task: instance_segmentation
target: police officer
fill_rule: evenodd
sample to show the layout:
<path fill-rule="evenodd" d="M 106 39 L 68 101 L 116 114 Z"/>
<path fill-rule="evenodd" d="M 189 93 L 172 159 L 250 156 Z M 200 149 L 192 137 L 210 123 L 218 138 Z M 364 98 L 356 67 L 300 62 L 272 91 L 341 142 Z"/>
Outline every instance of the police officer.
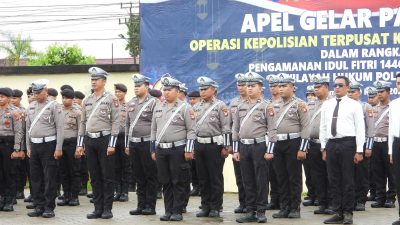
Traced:
<path fill-rule="evenodd" d="M 267 158 L 268 153 L 272 153 L 273 149 L 272 146 L 276 140 L 275 115 L 272 107 L 269 102 L 265 101 L 262 94 L 262 90 L 264 78 L 258 74 L 253 72 L 247 72 L 245 76 L 247 87 L 248 99 L 239 105 L 233 119 L 233 127 L 232 131 L 233 149 L 234 153 L 233 157 L 236 161 L 240 161 L 240 165 L 246 196 L 246 200 L 247 214 L 240 218 L 236 219 L 236 222 L 241 223 L 253 222 L 264 223 L 267 221 L 265 214 L 266 207 L 268 202 L 267 190 L 268 162 L 272 157 Z"/>
<path fill-rule="evenodd" d="M 398 201 L 400 201 L 400 117 L 397 115 L 400 110 L 400 98 L 396 98 L 398 99 L 393 100 L 389 106 L 389 123 L 388 142 L 389 148 L 388 153 L 390 156 L 390 161 L 393 165 L 393 170 L 395 181 L 397 196 Z M 400 73 L 396 75 L 396 86 L 398 91 L 400 92 Z M 392 225 L 400 225 L 400 219 L 399 219 L 392 223 Z M 399 216 L 400 214 L 400 206 L 399 208 Z"/>
<path fill-rule="evenodd" d="M 16 159 L 16 186 L 17 188 L 16 199 L 23 199 L 25 198 L 24 193 L 24 189 L 26 184 L 27 178 L 28 165 L 27 164 L 27 157 L 23 157 L 25 158 L 20 158 Z M 22 126 L 22 138 L 21 147 L 21 151 L 22 151 L 26 152 L 25 139 L 25 115 L 26 109 L 22 106 L 21 102 L 23 94 L 24 93 L 20 90 L 14 88 L 10 103 L 18 109 L 18 116 L 21 120 Z"/>
<path fill-rule="evenodd" d="M 315 188 L 315 192 L 319 203 L 319 208 L 316 210 L 314 210 L 314 214 L 332 214 L 332 212 L 329 208 L 329 190 L 327 170 L 325 162 L 322 158 L 321 145 L 319 138 L 319 132 L 322 104 L 328 99 L 329 93 L 329 78 L 325 77 L 315 77 L 313 81 L 314 85 L 314 89 L 316 96 L 316 100 L 308 102 L 307 106 L 309 110 L 310 121 L 309 119 L 308 129 L 310 133 L 310 137 L 308 153 L 308 157 L 310 165 L 312 181 Z"/>
<path fill-rule="evenodd" d="M 128 201 L 128 187 L 130 182 L 130 178 L 132 177 L 131 171 L 132 171 L 130 162 L 129 157 L 125 152 L 125 128 L 126 120 L 127 108 L 125 100 L 125 96 L 127 92 L 127 88 L 124 84 L 118 83 L 119 84 L 114 84 L 115 94 L 118 100 L 120 107 L 120 129 L 119 134 L 117 139 L 115 156 L 116 163 L 115 161 L 116 169 L 116 181 L 115 188 L 114 201 L 124 202 Z"/>
<path fill-rule="evenodd" d="M 27 153 L 30 158 L 30 167 L 32 187 L 32 191 L 33 203 L 35 207 L 34 211 L 27 213 L 31 217 L 37 217 L 41 216 L 45 218 L 50 218 L 55 216 L 54 212 L 57 187 L 57 180 L 56 180 L 59 162 L 62 155 L 62 148 L 64 136 L 64 116 L 60 105 L 48 98 L 47 90 L 48 80 L 43 79 L 32 82 L 32 88 L 36 101 L 32 102 L 27 110 L 26 125 Z"/>
<path fill-rule="evenodd" d="M 28 202 L 31 203 L 33 202 L 31 194 L 32 192 L 32 187 L 30 177 L 30 170 L 29 157 L 25 157 L 26 163 L 27 168 L 26 169 L 29 183 L 29 187 L 30 193 L 24 200 L 24 202 Z M 35 98 L 32 92 L 32 87 L 30 86 L 26 91 L 28 103 L 30 104 L 31 102 L 35 101 Z M 26 121 L 23 122 L 23 127 L 25 124 L 24 135 L 25 135 L 24 139 L 25 143 L 24 142 L 26 155 L 27 155 L 26 144 Z M 32 209 L 36 208 L 32 205 L 34 204 L 26 205 L 31 207 L 28 207 Z M 26 111 L 25 113 L 25 118 L 26 116 Z"/>
<path fill-rule="evenodd" d="M 323 158 L 326 159 L 328 176 L 332 198 L 332 208 L 337 214 L 323 222 L 326 224 L 353 224 L 353 217 L 352 213 L 354 209 L 355 199 L 354 174 L 355 168 L 354 164 L 359 163 L 363 158 L 363 147 L 365 143 L 365 123 L 361 104 L 354 100 L 346 96 L 349 89 L 350 82 L 348 78 L 344 76 L 337 76 L 335 79 L 335 92 L 336 98 L 327 100 L 323 105 L 321 110 L 320 133 L 319 138 L 321 142 L 321 149 L 323 152 Z"/>
<path fill-rule="evenodd" d="M 133 169 L 134 176 L 137 183 L 137 208 L 128 212 L 132 215 L 154 215 L 155 213 L 157 189 L 158 184 L 157 177 L 157 169 L 155 161 L 151 160 L 150 147 L 150 141 L 151 125 L 154 107 L 160 101 L 149 95 L 149 78 L 140 74 L 133 74 L 132 77 L 134 84 L 135 97 L 130 100 L 127 104 L 127 115 L 125 128 L 126 140 L 126 152 L 130 157 Z"/>
<path fill-rule="evenodd" d="M 305 160 L 309 136 L 306 127 L 309 122 L 308 110 L 306 104 L 300 99 L 294 96 L 294 79 L 287 74 L 279 74 L 279 91 L 282 98 L 279 109 L 276 114 L 277 140 L 273 154 L 273 165 L 277 175 L 280 189 L 280 211 L 272 216 L 275 218 L 300 218 L 300 209 L 302 186 L 302 179 L 301 160 Z"/>
<path fill-rule="evenodd" d="M 58 92 L 56 89 L 52 88 L 48 88 L 48 98 L 51 100 L 55 101 L 57 100 Z"/>
<path fill-rule="evenodd" d="M 231 101 L 229 106 L 231 126 L 232 127 L 234 117 L 237 112 L 237 107 L 242 103 L 247 100 L 247 89 L 246 80 L 244 74 L 240 73 L 239 73 L 235 75 L 236 83 L 236 87 L 239 94 L 239 96 L 235 98 Z M 238 189 L 238 195 L 239 205 L 238 207 L 234 209 L 234 213 L 247 213 L 245 198 L 245 192 L 244 187 L 240 165 L 239 161 L 237 161 L 232 158 L 232 160 L 234 168 L 234 172 L 236 180 L 236 184 Z"/>
<path fill-rule="evenodd" d="M 21 149 L 21 144 L 23 135 L 22 128 L 22 118 L 19 110 L 10 104 L 10 98 L 12 97 L 13 93 L 12 89 L 8 88 L 0 88 L 0 166 L 0 211 L 5 211 L 7 212 L 14 211 L 13 204 L 16 195 L 17 185 L 15 177 L 16 173 L 16 159 L 25 157 L 24 153 Z"/>
<path fill-rule="evenodd" d="M 197 138 L 195 142 L 195 150 L 197 174 L 199 179 L 201 190 L 201 200 L 202 210 L 195 216 L 200 217 L 219 217 L 219 211 L 222 206 L 222 201 L 224 189 L 223 184 L 223 167 L 225 159 L 228 155 L 228 147 L 230 146 L 231 132 L 228 110 L 224 103 L 215 97 L 218 84 L 210 78 L 203 76 L 197 79 L 200 91 L 201 101 L 193 107 L 196 117 L 196 134 Z"/>
<path fill-rule="evenodd" d="M 82 102 L 85 97 L 85 96 L 82 92 L 78 91 L 74 91 L 74 103 L 75 103 L 80 106 L 82 107 Z"/>
<path fill-rule="evenodd" d="M 375 126 L 375 130 L 374 141 L 372 151 L 372 164 L 371 166 L 376 189 L 376 196 L 375 201 L 377 202 L 371 204 L 371 207 L 376 208 L 395 208 L 395 187 L 393 173 L 388 154 L 388 139 L 389 117 L 390 91 L 391 82 L 377 81 L 372 85 L 377 89 L 379 101 L 379 104 L 373 108 L 373 115 Z M 388 191 L 386 188 L 388 182 Z"/>
<path fill-rule="evenodd" d="M 196 161 L 194 158 L 191 163 L 191 177 L 192 189 L 190 192 L 190 196 L 201 196 L 199 182 L 196 170 Z M 192 91 L 187 95 L 189 99 L 189 103 L 192 107 L 201 100 L 199 91 Z"/>
<path fill-rule="evenodd" d="M 63 155 L 60 162 L 61 179 L 61 183 L 63 187 L 64 197 L 61 202 L 56 203 L 59 206 L 76 206 L 80 204 L 79 202 L 78 195 L 81 187 L 80 182 L 80 159 L 75 158 L 75 152 L 77 143 L 78 131 L 80 123 L 81 117 L 81 111 L 79 107 L 74 103 L 73 105 L 74 91 L 70 89 L 65 89 L 61 91 L 63 107 L 64 117 L 64 134 L 63 151 Z"/>
<path fill-rule="evenodd" d="M 279 209 L 279 187 L 276 175 L 276 173 L 273 166 L 271 161 L 268 166 L 268 179 L 269 187 L 270 201 L 267 206 L 266 210 L 274 210 Z M 279 80 L 277 75 L 275 75 L 271 74 L 266 77 L 267 80 L 269 85 L 269 90 L 271 94 L 271 98 L 269 100 L 273 106 L 274 110 L 278 110 L 279 108 L 279 103 L 281 99 L 279 92 L 279 86 L 278 88 Z"/>
<path fill-rule="evenodd" d="M 119 131 L 120 115 L 120 107 L 117 98 L 104 88 L 107 80 L 108 73 L 100 68 L 96 67 L 92 67 L 88 69 L 91 76 L 91 84 L 94 92 L 87 98 L 83 102 L 83 106 L 76 153 L 77 157 L 84 155 L 83 144 L 85 140 L 85 152 L 87 156 L 87 160 L 93 191 L 93 199 L 95 210 L 91 213 L 86 215 L 88 219 L 94 219 L 98 218 L 109 219 L 113 217 L 112 210 L 113 201 L 115 170 L 115 147 Z"/>
<path fill-rule="evenodd" d="M 181 82 L 170 77 L 163 77 L 162 82 L 166 102 L 156 105 L 152 119 L 151 132 L 151 148 L 153 160 L 156 160 L 159 180 L 163 185 L 165 209 L 165 214 L 159 219 L 162 221 L 182 221 L 182 213 L 185 203 L 185 199 L 187 194 L 186 185 L 190 180 L 190 164 L 188 163 L 192 158 L 193 145 L 196 137 L 194 132 L 195 118 L 194 113 L 188 104 L 178 99 L 179 89 Z"/>
<path fill-rule="evenodd" d="M 355 166 L 355 192 L 356 194 L 355 211 L 365 211 L 365 205 L 369 188 L 368 171 L 369 160 L 371 156 L 372 152 L 372 148 L 374 132 L 374 123 L 373 112 L 372 108 L 368 103 L 360 101 L 361 93 L 361 84 L 355 81 L 350 82 L 350 88 L 348 92 L 348 96 L 354 100 L 358 101 L 362 105 L 364 116 L 365 125 L 366 131 L 366 142 L 365 147 L 364 160 L 359 163 Z"/>
<path fill-rule="evenodd" d="M 312 206 L 316 203 L 314 202 L 317 201 L 317 205 L 319 204 L 317 199 L 316 199 L 314 183 L 312 180 L 311 169 L 311 163 L 308 156 L 303 162 L 303 166 L 305 175 L 305 183 L 307 187 L 307 195 L 304 199 L 303 204 L 305 206 Z M 313 85 L 310 85 L 306 87 L 306 99 L 307 104 L 311 102 L 315 102 L 316 98 L 315 90 Z"/>

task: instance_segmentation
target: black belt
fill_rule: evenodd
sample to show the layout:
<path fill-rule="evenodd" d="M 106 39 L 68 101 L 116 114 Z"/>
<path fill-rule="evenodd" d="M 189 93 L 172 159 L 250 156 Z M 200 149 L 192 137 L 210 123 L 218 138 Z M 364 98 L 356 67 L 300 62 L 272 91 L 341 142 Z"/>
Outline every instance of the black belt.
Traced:
<path fill-rule="evenodd" d="M 328 140 L 336 143 L 346 141 L 354 141 L 357 139 L 354 137 L 345 137 L 341 138 L 330 139 Z"/>

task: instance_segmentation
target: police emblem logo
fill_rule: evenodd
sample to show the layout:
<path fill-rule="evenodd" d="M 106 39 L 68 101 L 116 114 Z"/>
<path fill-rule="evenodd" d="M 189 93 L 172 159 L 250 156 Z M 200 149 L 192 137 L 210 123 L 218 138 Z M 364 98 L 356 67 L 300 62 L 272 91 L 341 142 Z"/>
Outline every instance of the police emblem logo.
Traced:
<path fill-rule="evenodd" d="M 11 121 L 8 119 L 7 118 L 4 122 L 4 126 L 7 128 L 10 128 L 11 126 Z"/>
<path fill-rule="evenodd" d="M 373 110 L 372 109 L 368 109 L 368 117 L 373 117 Z"/>
<path fill-rule="evenodd" d="M 274 110 L 271 106 L 269 109 L 268 107 L 268 113 L 270 116 L 274 116 L 275 112 L 274 114 Z"/>
<path fill-rule="evenodd" d="M 168 85 L 169 83 L 169 79 L 168 78 L 164 78 L 162 83 L 165 85 Z"/>
<path fill-rule="evenodd" d="M 200 77 L 198 81 L 200 84 L 204 84 L 205 83 L 205 79 L 202 77 L 201 78 Z"/>
<path fill-rule="evenodd" d="M 248 78 L 250 80 L 252 80 L 254 77 L 255 76 L 251 73 L 249 73 Z"/>
<path fill-rule="evenodd" d="M 319 81 L 319 78 L 316 76 L 313 77 L 313 82 L 315 83 Z"/>

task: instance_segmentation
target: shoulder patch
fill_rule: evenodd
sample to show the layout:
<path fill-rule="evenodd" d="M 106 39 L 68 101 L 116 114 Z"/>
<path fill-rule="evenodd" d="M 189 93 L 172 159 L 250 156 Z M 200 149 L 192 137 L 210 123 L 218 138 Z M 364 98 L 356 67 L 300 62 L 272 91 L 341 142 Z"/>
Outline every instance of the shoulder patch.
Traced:
<path fill-rule="evenodd" d="M 195 117 L 195 113 L 193 109 L 189 109 L 189 114 L 191 119 L 194 120 L 196 116 Z"/>
<path fill-rule="evenodd" d="M 299 105 L 299 107 L 302 113 L 303 111 L 303 113 L 307 112 L 308 109 L 307 108 L 306 104 L 304 102 L 300 102 Z"/>
<path fill-rule="evenodd" d="M 115 108 L 119 108 L 120 105 L 117 99 L 114 99 L 113 101 L 113 105 Z"/>
<path fill-rule="evenodd" d="M 224 107 L 221 109 L 225 117 L 229 116 L 228 115 L 228 108 L 226 107 Z"/>
<path fill-rule="evenodd" d="M 273 107 L 269 107 L 268 109 L 268 113 L 270 116 L 274 116 L 275 115 L 274 108 Z"/>

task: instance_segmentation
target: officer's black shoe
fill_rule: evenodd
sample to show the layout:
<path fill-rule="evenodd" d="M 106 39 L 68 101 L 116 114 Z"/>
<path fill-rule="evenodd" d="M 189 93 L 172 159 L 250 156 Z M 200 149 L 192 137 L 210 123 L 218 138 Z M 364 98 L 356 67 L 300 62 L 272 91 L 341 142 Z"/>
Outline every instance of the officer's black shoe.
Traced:
<path fill-rule="evenodd" d="M 90 198 L 90 203 L 94 203 L 93 197 L 91 200 Z"/>
<path fill-rule="evenodd" d="M 350 213 L 344 213 L 343 215 L 344 219 L 343 220 L 343 224 L 353 224 L 353 215 Z"/>
<path fill-rule="evenodd" d="M 55 214 L 53 210 L 47 210 L 47 209 L 43 212 L 42 217 L 45 218 L 51 218 L 55 216 Z"/>
<path fill-rule="evenodd" d="M 207 210 L 203 208 L 201 211 L 196 214 L 196 217 L 208 217 L 210 212 L 210 210 Z"/>
<path fill-rule="evenodd" d="M 240 218 L 236 219 L 236 222 L 239 223 L 244 223 L 257 222 L 256 212 L 248 212 L 246 215 Z"/>
<path fill-rule="evenodd" d="M 179 214 L 175 213 L 171 215 L 170 220 L 171 221 L 182 221 L 183 219 L 183 218 L 182 214 Z"/>
<path fill-rule="evenodd" d="M 266 217 L 265 212 L 258 212 L 256 213 L 257 223 L 265 223 L 267 222 L 267 218 Z"/>
<path fill-rule="evenodd" d="M 392 225 L 400 225 L 400 219 L 398 220 L 393 222 Z"/>
<path fill-rule="evenodd" d="M 80 204 L 79 199 L 77 198 L 72 198 L 68 203 L 69 206 L 79 206 Z"/>
<path fill-rule="evenodd" d="M 57 203 L 58 206 L 65 206 L 69 205 L 69 201 L 71 201 L 67 198 L 64 198 L 62 201 L 58 202 Z"/>
<path fill-rule="evenodd" d="M 26 214 L 30 217 L 38 217 L 43 216 L 41 215 L 45 212 L 44 211 L 43 209 L 35 208 L 34 211 L 28 213 Z"/>
<path fill-rule="evenodd" d="M 98 210 L 93 211 L 92 213 L 88 214 L 87 215 L 87 219 L 97 219 L 102 217 L 102 211 Z"/>
<path fill-rule="evenodd" d="M 199 196 L 200 194 L 200 189 L 197 187 L 195 187 L 191 190 L 190 195 L 191 196 Z"/>
<path fill-rule="evenodd" d="M 302 204 L 304 204 L 302 205 L 307 207 L 308 206 L 314 206 L 314 200 L 312 199 L 306 199 L 308 200 L 304 200 Z"/>
<path fill-rule="evenodd" d="M 143 214 L 141 215 L 155 215 L 156 213 L 155 209 L 151 208 L 146 208 L 144 209 L 143 209 L 141 213 Z"/>
<path fill-rule="evenodd" d="M 23 192 L 17 192 L 16 197 L 16 199 L 24 199 L 25 197 Z"/>
<path fill-rule="evenodd" d="M 119 198 L 119 201 L 122 202 L 126 202 L 130 199 L 129 198 L 127 193 L 122 193 Z"/>
<path fill-rule="evenodd" d="M 136 188 L 137 190 L 136 185 L 137 184 L 129 184 L 128 189 L 129 192 L 136 192 Z"/>
<path fill-rule="evenodd" d="M 113 201 L 119 201 L 119 199 L 121 195 L 121 193 L 115 193 L 113 199 Z"/>
<path fill-rule="evenodd" d="M 102 214 L 101 213 L 101 218 L 104 219 L 111 219 L 113 216 L 112 212 L 110 211 L 112 210 L 104 210 Z"/>
<path fill-rule="evenodd" d="M 288 218 L 300 218 L 300 210 L 299 208 L 297 209 L 291 209 L 289 215 L 288 213 Z"/>
<path fill-rule="evenodd" d="M 87 196 L 87 198 L 93 198 L 93 193 L 89 193 L 85 196 Z"/>
<path fill-rule="evenodd" d="M 344 217 L 342 215 L 336 214 L 334 216 L 324 221 L 324 224 L 343 224 Z"/>
<path fill-rule="evenodd" d="M 157 193 L 157 199 L 162 199 L 162 193 L 163 192 L 159 191 Z"/>
<path fill-rule="evenodd" d="M 384 208 L 385 207 L 385 203 L 381 202 L 377 202 L 379 201 L 372 203 L 371 206 L 373 208 Z"/>
<path fill-rule="evenodd" d="M 395 208 L 395 201 L 393 200 L 387 200 L 384 205 L 385 208 Z"/>
<path fill-rule="evenodd" d="M 331 207 L 327 207 L 329 208 L 325 209 L 325 214 L 330 215 L 335 215 L 336 214 L 335 210 Z"/>
<path fill-rule="evenodd" d="M 314 206 L 319 206 L 320 205 L 319 200 L 316 199 L 314 202 Z"/>
<path fill-rule="evenodd" d="M 87 195 L 87 188 L 82 188 L 79 193 L 79 196 L 83 196 Z"/>
<path fill-rule="evenodd" d="M 57 199 L 60 200 L 64 200 L 65 198 L 65 194 L 61 195 L 59 195 Z"/>
<path fill-rule="evenodd" d="M 16 205 L 17 203 L 17 201 L 14 197 L 12 200 L 13 205 Z"/>
<path fill-rule="evenodd" d="M 185 206 L 182 210 L 182 213 L 187 213 L 187 208 Z"/>
<path fill-rule="evenodd" d="M 365 204 L 361 203 L 356 203 L 356 205 L 354 209 L 356 211 L 365 211 Z"/>
<path fill-rule="evenodd" d="M 241 205 L 238 206 L 238 207 L 234 209 L 234 213 L 239 214 L 240 213 L 244 213 L 245 206 Z"/>
<path fill-rule="evenodd" d="M 208 216 L 212 218 L 219 218 L 220 217 L 220 213 L 219 210 L 210 210 L 209 215 Z"/>
<path fill-rule="evenodd" d="M 132 215 L 141 215 L 143 210 L 142 208 L 139 208 L 129 211 L 129 214 Z"/>
<path fill-rule="evenodd" d="M 30 194 L 28 197 L 24 199 L 24 202 L 32 202 L 32 197 Z"/>
<path fill-rule="evenodd" d="M 35 209 L 36 207 L 36 205 L 32 203 L 27 205 L 26 204 L 26 209 Z"/>
<path fill-rule="evenodd" d="M 375 201 L 376 199 L 375 200 L 376 196 L 374 194 L 370 194 L 367 198 L 367 201 Z"/>
<path fill-rule="evenodd" d="M 279 204 L 277 204 L 273 202 L 269 203 L 268 203 L 266 207 L 266 210 L 275 210 L 279 209 Z"/>
<path fill-rule="evenodd" d="M 326 214 L 326 211 L 327 207 L 323 205 L 320 205 L 318 209 L 314 210 L 314 214 Z"/>
<path fill-rule="evenodd" d="M 160 221 L 170 221 L 170 219 L 172 215 L 172 213 L 168 212 L 167 212 L 162 216 L 160 217 Z"/>
<path fill-rule="evenodd" d="M 6 204 L 2 207 L 2 211 L 9 212 L 14 211 L 13 204 Z"/>
<path fill-rule="evenodd" d="M 279 212 L 272 215 L 273 218 L 288 218 L 288 216 L 290 212 L 289 210 L 285 209 L 281 209 Z"/>

